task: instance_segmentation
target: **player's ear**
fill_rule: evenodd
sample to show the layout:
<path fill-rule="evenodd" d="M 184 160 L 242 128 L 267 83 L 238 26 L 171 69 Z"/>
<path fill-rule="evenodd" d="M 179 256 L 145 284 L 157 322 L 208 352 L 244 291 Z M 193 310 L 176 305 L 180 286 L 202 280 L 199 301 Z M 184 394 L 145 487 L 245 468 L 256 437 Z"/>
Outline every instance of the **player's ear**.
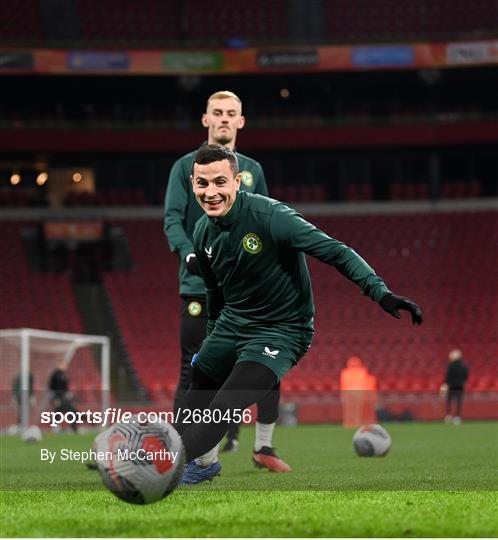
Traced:
<path fill-rule="evenodd" d="M 201 118 L 201 122 L 203 126 L 203 127 L 207 128 L 209 127 L 208 122 L 208 120 L 207 113 L 203 113 L 202 117 Z"/>
<path fill-rule="evenodd" d="M 242 177 L 241 173 L 238 173 L 234 179 L 236 184 L 236 190 L 238 191 L 240 190 L 241 178 Z"/>
<path fill-rule="evenodd" d="M 193 175 L 190 175 L 190 180 L 192 188 L 193 190 L 194 188 L 194 179 Z"/>
<path fill-rule="evenodd" d="M 241 115 L 239 119 L 238 128 L 238 129 L 242 129 L 245 125 L 245 117 Z"/>

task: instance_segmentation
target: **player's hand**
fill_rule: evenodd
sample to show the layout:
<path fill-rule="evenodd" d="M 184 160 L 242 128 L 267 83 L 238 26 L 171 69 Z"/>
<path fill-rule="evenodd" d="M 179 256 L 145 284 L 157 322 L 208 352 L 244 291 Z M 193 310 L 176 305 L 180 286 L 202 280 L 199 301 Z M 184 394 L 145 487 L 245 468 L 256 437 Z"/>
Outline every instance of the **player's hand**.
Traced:
<path fill-rule="evenodd" d="M 188 272 L 191 274 L 200 276 L 201 274 L 196 254 L 195 253 L 191 253 L 186 256 L 185 261 L 186 267 Z"/>
<path fill-rule="evenodd" d="M 399 310 L 407 310 L 411 315 L 413 324 L 418 325 L 422 324 L 423 320 L 422 312 L 420 307 L 406 297 L 398 296 L 388 292 L 381 300 L 379 304 L 383 309 L 394 317 L 400 320 L 401 316 Z"/>

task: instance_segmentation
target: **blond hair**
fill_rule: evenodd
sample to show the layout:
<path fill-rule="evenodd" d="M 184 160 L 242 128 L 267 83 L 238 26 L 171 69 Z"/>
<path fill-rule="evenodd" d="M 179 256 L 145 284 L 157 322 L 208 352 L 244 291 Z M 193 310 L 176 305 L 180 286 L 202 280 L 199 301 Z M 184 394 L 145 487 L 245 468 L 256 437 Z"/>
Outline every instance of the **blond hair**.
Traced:
<path fill-rule="evenodd" d="M 462 358 L 462 354 L 460 350 L 456 349 L 453 350 L 449 352 L 449 360 L 453 362 Z"/>
<path fill-rule="evenodd" d="M 212 100 L 219 99 L 225 99 L 232 98 L 236 100 L 241 106 L 242 108 L 242 103 L 239 97 L 234 93 L 230 91 L 226 90 L 221 90 L 223 91 L 218 91 L 209 96 L 207 101 L 207 105 L 208 107 L 210 101 Z"/>

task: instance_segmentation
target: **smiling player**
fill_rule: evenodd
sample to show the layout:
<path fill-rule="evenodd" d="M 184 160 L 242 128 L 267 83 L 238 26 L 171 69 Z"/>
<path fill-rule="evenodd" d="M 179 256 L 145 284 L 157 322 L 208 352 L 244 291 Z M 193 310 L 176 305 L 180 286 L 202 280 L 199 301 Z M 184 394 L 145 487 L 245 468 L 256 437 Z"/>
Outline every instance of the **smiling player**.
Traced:
<path fill-rule="evenodd" d="M 220 473 L 220 464 L 216 462 L 200 464 L 194 460 L 213 447 L 222 439 L 227 427 L 227 421 L 217 422 L 214 418 L 223 418 L 226 412 L 241 411 L 264 398 L 309 349 L 314 331 L 313 323 L 314 307 L 311 283 L 304 254 L 308 254 L 334 267 L 392 316 L 400 318 L 399 309 L 410 312 L 413 324 L 422 324 L 422 313 L 419 307 L 408 299 L 393 294 L 370 266 L 352 249 L 319 230 L 287 205 L 269 198 L 240 191 L 241 177 L 236 155 L 228 148 L 218 145 L 207 145 L 200 148 L 195 157 L 191 178 L 194 195 L 206 215 L 198 221 L 194 233 L 194 248 L 207 289 L 208 337 L 195 357 L 191 385 L 186 395 L 189 408 L 209 412 L 203 423 L 177 426 L 186 449 L 188 465 L 183 482 L 188 483 L 191 475 L 202 476 L 205 481 Z"/>
<path fill-rule="evenodd" d="M 200 275 L 197 259 L 193 247 L 192 239 L 195 223 L 203 214 L 193 195 L 190 179 L 194 151 L 176 161 L 172 168 L 169 179 L 165 202 L 165 215 L 164 228 L 171 250 L 179 255 L 180 263 L 179 275 L 182 304 L 182 312 L 180 337 L 181 345 L 181 364 L 180 377 L 175 395 L 174 406 L 175 412 L 181 408 L 185 408 L 185 395 L 191 379 L 191 361 L 193 354 L 197 352 L 206 336 L 206 324 L 205 285 Z M 240 168 L 240 189 L 252 193 L 268 195 L 265 178 L 261 165 L 254 160 L 235 151 L 235 146 L 238 130 L 245 126 L 245 118 L 242 114 L 242 103 L 237 95 L 229 91 L 220 91 L 211 95 L 208 99 L 205 112 L 201 119 L 202 124 L 207 130 L 208 139 L 207 144 L 219 143 L 228 147 L 236 153 Z M 281 386 L 277 385 L 274 391 L 258 404 L 258 412 L 253 457 L 254 463 L 259 467 L 264 467 L 273 472 L 290 472 L 290 467 L 276 455 L 272 447 L 272 440 L 275 423 L 277 419 Z M 232 422 L 228 427 L 228 440 L 224 447 L 225 451 L 236 451 L 238 447 L 238 423 Z M 224 200 L 215 198 L 209 202 L 213 212 L 225 204 Z"/>

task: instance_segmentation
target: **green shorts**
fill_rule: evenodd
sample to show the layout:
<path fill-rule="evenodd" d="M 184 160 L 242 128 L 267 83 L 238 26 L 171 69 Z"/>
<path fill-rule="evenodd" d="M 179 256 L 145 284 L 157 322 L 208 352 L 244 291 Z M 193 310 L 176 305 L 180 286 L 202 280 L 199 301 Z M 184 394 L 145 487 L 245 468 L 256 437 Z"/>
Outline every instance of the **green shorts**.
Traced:
<path fill-rule="evenodd" d="M 196 357 L 195 363 L 207 376 L 219 382 L 225 381 L 236 363 L 251 361 L 261 363 L 273 371 L 279 381 L 299 361 L 310 348 L 313 334 L 312 325 L 295 326 L 281 325 L 273 325 L 266 327 L 238 326 L 219 319 L 213 331 L 204 342 Z"/>

